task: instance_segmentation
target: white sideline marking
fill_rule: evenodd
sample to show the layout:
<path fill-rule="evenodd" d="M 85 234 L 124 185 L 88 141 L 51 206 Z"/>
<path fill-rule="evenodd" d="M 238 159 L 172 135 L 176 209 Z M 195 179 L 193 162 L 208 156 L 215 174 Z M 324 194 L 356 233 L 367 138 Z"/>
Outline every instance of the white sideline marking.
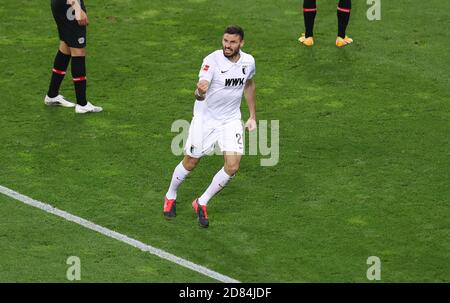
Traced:
<path fill-rule="evenodd" d="M 239 283 L 241 282 L 207 268 L 171 254 L 165 251 L 143 243 L 137 240 L 130 238 L 127 236 L 98 225 L 94 223 L 56 208 L 48 204 L 38 201 L 7 188 L 0 185 L 0 193 L 31 206 L 60 217 L 89 229 L 100 233 L 108 237 L 112 238 L 149 253 L 204 275 L 224 283 Z"/>

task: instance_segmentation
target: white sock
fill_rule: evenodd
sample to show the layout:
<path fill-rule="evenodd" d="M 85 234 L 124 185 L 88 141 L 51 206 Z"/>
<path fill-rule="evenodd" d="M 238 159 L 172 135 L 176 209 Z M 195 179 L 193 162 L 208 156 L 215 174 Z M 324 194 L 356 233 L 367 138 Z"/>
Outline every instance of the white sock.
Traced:
<path fill-rule="evenodd" d="M 183 165 L 181 161 L 176 168 L 175 168 L 169 188 L 168 192 L 166 194 L 166 198 L 170 200 L 172 199 L 176 199 L 177 195 L 177 190 L 181 183 L 185 180 L 186 176 L 191 172 L 187 170 L 186 170 Z"/>
<path fill-rule="evenodd" d="M 225 186 L 232 178 L 232 176 L 229 176 L 225 171 L 223 167 L 214 177 L 211 183 L 204 193 L 203 194 L 198 200 L 199 204 L 202 205 L 207 205 L 208 201 L 216 194 L 225 187 Z"/>

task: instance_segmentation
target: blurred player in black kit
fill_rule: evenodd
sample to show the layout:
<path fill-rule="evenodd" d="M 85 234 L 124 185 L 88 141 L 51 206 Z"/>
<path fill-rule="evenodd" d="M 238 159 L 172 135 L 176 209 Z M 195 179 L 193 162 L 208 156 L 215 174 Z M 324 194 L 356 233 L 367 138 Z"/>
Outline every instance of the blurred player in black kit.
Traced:
<path fill-rule="evenodd" d="M 350 37 L 346 36 L 346 30 L 349 22 L 351 10 L 351 0 L 339 0 L 337 9 L 338 25 L 338 35 L 336 41 L 336 47 L 343 47 L 347 45 L 352 43 L 353 41 Z M 303 5 L 303 9 L 305 28 L 305 33 L 303 33 L 299 39 L 300 42 L 306 46 L 314 46 L 314 41 L 313 34 L 315 18 L 317 10 L 316 0 L 304 0 Z"/>
<path fill-rule="evenodd" d="M 59 48 L 54 61 L 53 71 L 49 88 L 47 95 L 44 100 L 45 104 L 51 106 L 53 105 L 67 107 L 75 107 L 75 113 L 101 112 L 102 108 L 94 105 L 86 100 L 86 90 L 87 86 L 85 57 L 86 55 L 86 27 L 89 22 L 86 12 L 86 8 L 83 0 L 51 0 L 51 7 L 53 16 L 57 26 L 60 41 Z M 59 94 L 60 86 L 63 80 L 70 61 L 71 61 L 71 71 L 75 89 L 77 104 L 72 103 Z"/>

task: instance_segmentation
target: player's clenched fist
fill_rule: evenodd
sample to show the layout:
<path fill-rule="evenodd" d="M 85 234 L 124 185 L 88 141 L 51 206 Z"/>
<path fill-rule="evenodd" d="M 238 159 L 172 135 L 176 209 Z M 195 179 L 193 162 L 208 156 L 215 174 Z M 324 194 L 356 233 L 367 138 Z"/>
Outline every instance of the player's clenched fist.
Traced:
<path fill-rule="evenodd" d="M 209 87 L 209 82 L 206 80 L 202 80 L 197 83 L 197 88 L 195 92 L 195 96 L 197 100 L 202 101 L 205 99 L 206 93 Z"/>

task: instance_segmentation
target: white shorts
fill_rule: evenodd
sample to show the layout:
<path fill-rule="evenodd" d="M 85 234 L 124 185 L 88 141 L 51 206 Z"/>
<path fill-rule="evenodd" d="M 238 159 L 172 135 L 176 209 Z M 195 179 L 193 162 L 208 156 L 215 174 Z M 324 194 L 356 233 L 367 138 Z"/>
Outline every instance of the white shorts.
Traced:
<path fill-rule="evenodd" d="M 185 150 L 185 154 L 195 158 L 200 158 L 213 152 L 217 141 L 221 152 L 233 152 L 241 154 L 244 154 L 243 131 L 243 125 L 241 119 L 232 120 L 226 123 L 214 121 L 215 120 L 202 119 L 201 116 L 194 116 L 189 129 L 189 134 L 186 143 Z"/>

